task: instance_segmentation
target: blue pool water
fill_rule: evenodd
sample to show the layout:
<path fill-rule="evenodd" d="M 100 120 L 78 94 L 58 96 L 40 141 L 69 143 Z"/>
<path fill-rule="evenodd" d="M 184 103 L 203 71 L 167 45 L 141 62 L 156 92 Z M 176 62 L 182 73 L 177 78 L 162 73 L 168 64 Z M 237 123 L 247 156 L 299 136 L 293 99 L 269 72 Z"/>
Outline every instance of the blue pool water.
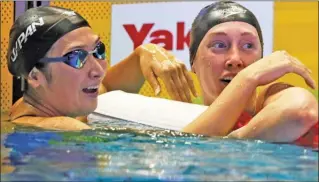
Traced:
<path fill-rule="evenodd" d="M 252 141 L 202 137 L 203 136 L 185 134 L 168 130 L 164 130 L 112 119 L 105 121 L 96 121 L 93 126 L 97 129 L 79 132 L 61 132 L 36 130 L 32 128 L 17 127 L 13 133 L 1 133 L 1 148 L 2 166 L 10 166 L 12 170 L 1 174 L 1 181 L 113 181 L 224 181 L 318 181 L 318 152 L 311 149 L 285 144 L 273 144 L 260 141 Z"/>

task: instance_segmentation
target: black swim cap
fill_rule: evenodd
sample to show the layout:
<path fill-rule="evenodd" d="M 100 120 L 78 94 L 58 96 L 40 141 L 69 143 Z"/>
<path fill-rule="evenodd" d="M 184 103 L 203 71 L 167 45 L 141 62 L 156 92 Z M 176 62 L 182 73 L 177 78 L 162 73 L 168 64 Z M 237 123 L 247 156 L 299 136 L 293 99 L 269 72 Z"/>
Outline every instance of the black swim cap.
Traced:
<path fill-rule="evenodd" d="M 10 37 L 7 56 L 7 63 L 10 73 L 15 76 L 21 76 L 29 73 L 39 60 L 44 57 L 53 44 L 60 38 L 67 33 L 78 28 L 87 26 L 90 27 L 87 21 L 79 14 L 71 10 L 58 7 L 48 6 L 43 6 L 41 7 L 32 8 L 28 10 L 15 21 L 10 31 Z"/>
<path fill-rule="evenodd" d="M 189 51 L 190 55 L 190 64 L 192 65 L 199 45 L 205 35 L 210 29 L 216 25 L 223 23 L 232 21 L 236 21 L 245 22 L 255 27 L 257 31 L 261 44 L 262 50 L 263 52 L 263 43 L 262 32 L 259 24 L 257 19 L 253 13 L 249 10 L 241 5 L 232 1 L 219 1 L 205 7 L 201 10 L 195 19 L 192 25 L 191 32 L 191 39 Z"/>

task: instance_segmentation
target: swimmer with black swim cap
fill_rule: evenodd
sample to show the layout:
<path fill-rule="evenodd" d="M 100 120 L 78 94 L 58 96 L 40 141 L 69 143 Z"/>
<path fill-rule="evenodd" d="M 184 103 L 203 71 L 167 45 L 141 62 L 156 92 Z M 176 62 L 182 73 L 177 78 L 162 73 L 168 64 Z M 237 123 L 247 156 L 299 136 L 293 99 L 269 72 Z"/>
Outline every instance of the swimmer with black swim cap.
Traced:
<path fill-rule="evenodd" d="M 8 69 L 13 76 L 21 77 L 27 81 L 27 88 L 24 92 L 23 97 L 14 104 L 9 115 L 11 120 L 16 123 L 33 125 L 50 129 L 68 129 L 66 130 L 88 129 L 89 126 L 73 118 L 77 116 L 82 116 L 91 112 L 96 108 L 97 102 L 98 89 L 106 72 L 105 48 L 104 44 L 100 41 L 99 36 L 94 33 L 89 24 L 80 14 L 71 10 L 59 7 L 49 6 L 42 6 L 29 9 L 15 21 L 10 31 L 10 36 L 7 57 L 7 61 Z"/>
<path fill-rule="evenodd" d="M 163 80 L 166 87 L 172 88 L 176 81 L 181 81 L 186 87 L 172 89 L 171 97 L 177 94 L 189 95 L 190 103 L 190 92 L 195 93 L 194 85 L 188 74 L 185 66 L 172 56 L 168 61 L 169 52 L 154 44 L 147 44 L 139 46 L 127 57 L 109 69 L 106 76 L 106 48 L 100 38 L 92 29 L 87 21 L 78 13 L 65 8 L 50 6 L 43 6 L 29 9 L 15 21 L 10 31 L 10 37 L 7 55 L 7 63 L 9 72 L 14 76 L 21 77 L 28 82 L 22 98 L 13 105 L 9 115 L 12 122 L 36 126 L 49 129 L 72 130 L 87 129 L 91 127 L 80 121 L 86 121 L 86 116 L 96 109 L 98 95 L 107 91 L 119 90 L 136 94 L 147 80 L 158 95 L 161 90 L 157 77 Z M 175 82 L 169 82 L 167 78 L 174 78 Z M 182 70 L 185 74 L 175 74 Z M 183 101 L 187 101 L 185 96 Z"/>
<path fill-rule="evenodd" d="M 219 1 L 221 2 L 214 3 L 203 8 L 199 13 L 195 19 L 192 25 L 191 34 L 191 39 L 189 51 L 190 53 L 190 64 L 192 65 L 199 45 L 205 35 L 210 29 L 219 24 L 227 22 L 231 22 L 235 21 L 244 22 L 252 25 L 256 30 L 263 50 L 263 41 L 262 32 L 258 21 L 254 14 L 250 10 L 239 4 L 232 1 Z"/>
<path fill-rule="evenodd" d="M 284 51 L 277 51 L 267 57 L 263 57 L 263 40 L 261 28 L 255 15 L 245 7 L 233 1 L 217 1 L 203 8 L 194 20 L 191 30 L 191 39 L 189 51 L 192 70 L 196 75 L 200 84 L 204 104 L 210 106 L 208 110 L 192 123 L 184 128 L 185 132 L 214 136 L 229 136 L 237 138 L 248 138 L 287 143 L 291 142 L 300 144 L 298 139 L 308 131 L 310 137 L 302 145 L 318 147 L 318 134 L 313 134 L 318 123 L 318 103 L 316 99 L 308 90 L 295 87 L 289 84 L 274 82 L 279 78 L 290 72 L 298 74 L 304 78 L 310 87 L 315 88 L 315 83 L 306 67 L 295 58 Z M 303 98 L 301 102 L 295 100 L 294 98 Z M 257 86 L 260 90 L 257 96 Z"/>
<path fill-rule="evenodd" d="M 18 17 L 10 31 L 10 35 L 9 46 L 7 56 L 7 62 L 10 73 L 15 76 L 27 76 L 40 59 L 44 57 L 55 42 L 67 33 L 82 27 L 90 27 L 89 23 L 80 15 L 73 11 L 63 8 L 50 6 L 48 7 L 40 7 L 27 10 L 23 16 Z"/>

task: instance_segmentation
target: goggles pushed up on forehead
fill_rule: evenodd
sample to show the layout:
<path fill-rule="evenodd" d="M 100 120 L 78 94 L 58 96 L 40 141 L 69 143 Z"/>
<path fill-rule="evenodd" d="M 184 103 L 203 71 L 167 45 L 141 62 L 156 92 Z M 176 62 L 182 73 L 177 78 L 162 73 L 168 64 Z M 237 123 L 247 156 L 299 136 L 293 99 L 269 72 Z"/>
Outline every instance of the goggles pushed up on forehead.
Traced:
<path fill-rule="evenodd" d="M 86 62 L 89 55 L 91 54 L 97 59 L 101 60 L 105 60 L 106 58 L 105 49 L 105 45 L 101 42 L 99 43 L 98 43 L 94 50 L 89 52 L 81 49 L 72 51 L 66 54 L 62 57 L 58 57 L 50 58 L 46 57 L 39 60 L 39 62 L 45 63 L 56 62 L 63 62 L 68 65 L 74 68 L 79 69 L 83 67 Z"/>

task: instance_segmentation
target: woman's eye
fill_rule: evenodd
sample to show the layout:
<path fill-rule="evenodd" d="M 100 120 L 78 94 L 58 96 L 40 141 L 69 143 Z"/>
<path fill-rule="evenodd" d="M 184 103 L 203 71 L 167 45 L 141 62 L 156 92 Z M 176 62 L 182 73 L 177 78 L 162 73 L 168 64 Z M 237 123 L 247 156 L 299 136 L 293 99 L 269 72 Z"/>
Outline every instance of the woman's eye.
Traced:
<path fill-rule="evenodd" d="M 249 43 L 245 44 L 244 44 L 243 48 L 245 49 L 249 49 L 253 48 L 253 44 Z"/>
<path fill-rule="evenodd" d="M 212 45 L 213 48 L 222 49 L 227 47 L 226 44 L 225 44 L 221 42 L 217 42 Z"/>

